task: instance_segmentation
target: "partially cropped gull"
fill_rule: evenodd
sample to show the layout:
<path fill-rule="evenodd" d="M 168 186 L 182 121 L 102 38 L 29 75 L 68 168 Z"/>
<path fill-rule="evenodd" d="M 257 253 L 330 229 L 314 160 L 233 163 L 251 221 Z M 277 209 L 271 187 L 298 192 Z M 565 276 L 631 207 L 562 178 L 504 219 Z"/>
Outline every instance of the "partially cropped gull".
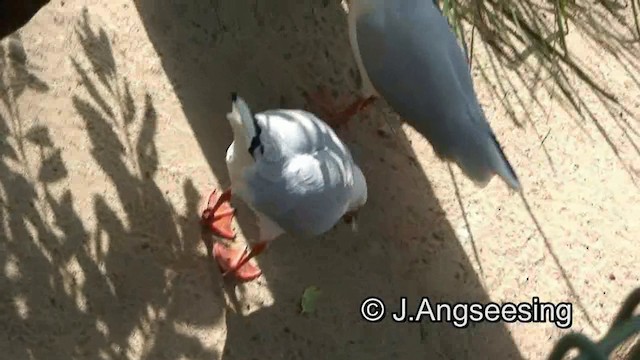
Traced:
<path fill-rule="evenodd" d="M 467 176 L 480 187 L 485 187 L 497 173 L 511 189 L 521 191 L 521 184 L 488 122 L 478 101 L 473 85 L 469 67 L 464 53 L 447 21 L 431 0 L 351 0 L 348 5 L 348 20 L 349 38 L 354 57 L 362 80 L 361 96 L 344 109 L 340 109 L 328 99 L 313 95 L 310 100 L 317 106 L 325 107 L 326 111 L 322 116 L 335 128 L 341 125 L 381 96 L 404 120 L 429 141 L 439 158 L 456 163 Z"/>

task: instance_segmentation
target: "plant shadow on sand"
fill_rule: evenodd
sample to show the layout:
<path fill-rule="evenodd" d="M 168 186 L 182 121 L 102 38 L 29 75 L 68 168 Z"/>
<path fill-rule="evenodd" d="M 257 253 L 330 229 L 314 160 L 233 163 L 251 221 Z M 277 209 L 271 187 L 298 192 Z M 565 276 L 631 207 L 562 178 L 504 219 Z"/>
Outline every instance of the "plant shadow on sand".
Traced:
<path fill-rule="evenodd" d="M 417 359 L 436 354 L 441 358 L 522 358 L 504 324 L 477 324 L 461 331 L 448 324 L 395 324 L 388 318 L 377 324 L 365 323 L 359 315 L 360 304 L 366 296 L 378 296 L 396 305 L 400 296 L 409 296 L 410 302 L 427 295 L 434 301 L 488 303 L 489 298 L 436 198 L 426 175 L 413 164 L 401 143 L 408 141 L 401 133 L 398 139 L 381 139 L 376 131 L 385 121 L 372 118 L 357 120 L 338 133 L 350 147 L 368 179 L 370 199 L 360 218 L 360 231 L 354 235 L 347 226 L 340 226 L 315 241 L 299 242 L 287 236 L 277 239 L 268 251 L 257 259 L 265 275 L 257 281 L 228 290 L 233 311 L 226 311 L 227 335 L 223 359 L 288 358 L 320 358 L 343 359 L 358 357 Z M 229 184 L 224 154 L 233 137 L 224 115 L 230 108 L 229 93 L 237 90 L 257 111 L 277 107 L 305 108 L 304 93 L 320 85 L 342 90 L 356 90 L 355 69 L 348 46 L 344 14 L 338 4 L 323 5 L 320 1 L 309 2 L 285 1 L 278 5 L 256 2 L 197 1 L 186 4 L 176 1 L 159 4 L 153 1 L 137 0 L 136 7 L 212 170 L 221 182 Z M 308 285 L 317 285 L 322 291 L 316 316 L 299 315 L 300 295 Z M 238 221 L 243 232 L 253 239 L 256 233 L 253 217 L 241 208 Z M 260 300 L 246 300 L 241 297 L 260 293 L 260 285 L 265 285 L 274 301 L 260 305 Z"/>
<path fill-rule="evenodd" d="M 548 168 L 539 170 L 559 174 L 545 142 L 553 127 L 562 123 L 550 124 L 551 110 L 550 101 L 558 103 L 567 116 L 589 141 L 595 144 L 600 136 L 634 185 L 638 188 L 638 161 L 640 157 L 640 128 L 637 121 L 639 104 L 636 99 L 624 98 L 618 88 L 623 87 L 631 94 L 640 89 L 640 82 L 637 75 L 640 70 L 640 35 L 635 4 L 621 5 L 602 0 L 586 3 L 566 2 L 562 17 L 558 18 L 558 3 L 533 1 L 493 0 L 484 2 L 460 0 L 449 1 L 451 10 L 450 22 L 465 34 L 462 43 L 472 58 L 474 48 L 481 51 L 488 59 L 486 66 L 472 68 L 492 93 L 492 101 L 498 104 L 518 128 L 530 127 L 534 131 L 547 158 Z M 596 327 L 568 274 L 536 214 L 526 197 L 522 196 L 523 204 L 552 258 L 579 311 L 583 314 L 592 329 Z M 535 112 L 545 114 L 546 124 L 534 119 Z M 597 56 L 600 61 L 590 61 L 590 56 Z"/>
<path fill-rule="evenodd" d="M 73 54 L 69 58 L 80 85 L 69 101 L 81 119 L 80 137 L 56 138 L 45 119 L 24 119 L 20 98 L 27 92 L 47 94 L 49 85 L 37 75 L 18 36 L 0 42 L 0 96 L 0 220 L 0 268 L 9 269 L 0 276 L 0 309 L 2 313 L 0 347 L 7 358 L 17 359 L 84 358 L 147 358 L 151 359 L 212 358 L 221 356 L 184 329 L 210 325 L 222 316 L 221 292 L 212 265 L 197 252 L 198 241 L 185 241 L 199 236 L 196 212 L 200 197 L 190 180 L 184 182 L 187 213 L 178 213 L 153 180 L 158 164 L 154 139 L 158 118 L 149 94 L 138 100 L 131 95 L 129 81 L 118 74 L 110 42 L 105 32 L 92 26 L 86 10 L 73 32 L 85 53 Z M 93 197 L 75 196 L 65 155 L 66 145 L 86 138 L 92 159 L 98 165 L 105 182 L 97 181 Z M 108 197 L 110 184 L 115 191 L 112 199 Z M 94 208 L 82 215 L 78 208 Z"/>
<path fill-rule="evenodd" d="M 552 172 L 556 173 L 554 162 L 545 146 L 544 141 L 549 134 L 541 130 L 546 124 L 536 123 L 531 116 L 533 108 L 546 114 L 550 111 L 546 107 L 548 97 L 557 100 L 578 128 L 586 134 L 585 126 L 591 122 L 637 187 L 638 170 L 631 165 L 631 160 L 640 156 L 640 132 L 637 121 L 638 114 L 625 101 L 614 94 L 619 83 L 606 76 L 602 69 L 589 63 L 567 39 L 578 39 L 601 57 L 612 60 L 607 65 L 629 79 L 624 88 L 634 91 L 640 88 L 640 81 L 637 76 L 640 66 L 640 30 L 634 18 L 636 4 L 623 6 L 602 0 L 586 3 L 569 3 L 560 21 L 563 25 L 559 29 L 556 3 L 544 3 L 533 1 L 494 0 L 483 2 L 472 2 L 455 0 L 450 3 L 457 15 L 450 20 L 461 29 L 473 27 L 473 31 L 464 32 L 464 44 L 468 49 L 474 42 L 473 34 L 477 35 L 476 47 L 488 54 L 489 66 L 475 70 L 490 86 L 493 96 L 505 110 L 507 115 L 517 127 L 531 126 L 540 140 Z M 614 138 L 630 145 L 631 152 L 624 152 Z M 527 89 L 526 93 L 517 93 L 520 88 Z M 597 111 L 598 107 L 605 108 L 605 113 Z"/>

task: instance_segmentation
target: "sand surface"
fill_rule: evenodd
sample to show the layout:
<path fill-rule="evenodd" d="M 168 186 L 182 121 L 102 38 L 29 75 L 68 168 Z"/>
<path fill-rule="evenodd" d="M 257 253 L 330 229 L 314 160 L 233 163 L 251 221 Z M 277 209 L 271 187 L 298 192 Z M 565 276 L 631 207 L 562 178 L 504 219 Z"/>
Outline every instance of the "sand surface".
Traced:
<path fill-rule="evenodd" d="M 543 301 L 573 303 L 573 330 L 600 339 L 627 294 L 640 283 L 640 122 L 640 48 L 631 31 L 591 9 L 582 29 L 573 27 L 567 39 L 573 57 L 616 102 L 596 93 L 570 71 L 565 82 L 575 93 L 575 108 L 560 96 L 560 86 L 535 64 L 509 69 L 497 62 L 480 41 L 475 41 L 473 73 L 480 101 L 524 187 L 524 200 L 496 178 L 483 190 L 436 158 L 430 146 L 380 101 L 339 132 L 362 167 L 369 184 L 369 202 L 360 215 L 358 234 L 342 224 L 316 241 L 302 242 L 283 235 L 258 261 L 265 274 L 257 281 L 235 287 L 224 283 L 203 242 L 198 220 L 202 198 L 214 188 L 229 185 L 224 155 L 233 137 L 224 115 L 230 109 L 229 92 L 236 90 L 258 111 L 279 106 L 304 108 L 304 93 L 323 85 L 349 96 L 355 94 L 359 84 L 346 33 L 346 14 L 336 1 L 107 1 L 53 0 L 17 34 L 0 42 L 0 339 L 0 354 L 6 359 L 543 359 L 565 331 L 550 323 L 479 323 L 460 331 L 445 323 L 395 324 L 388 318 L 374 325 L 361 320 L 359 306 L 366 296 L 378 296 L 394 307 L 404 295 L 413 302 L 422 295 L 441 302 L 530 302 L 535 295 Z M 239 244 L 258 235 L 253 214 L 240 202 L 237 225 Z M 315 315 L 300 315 L 300 294 L 312 284 L 322 290 Z"/>

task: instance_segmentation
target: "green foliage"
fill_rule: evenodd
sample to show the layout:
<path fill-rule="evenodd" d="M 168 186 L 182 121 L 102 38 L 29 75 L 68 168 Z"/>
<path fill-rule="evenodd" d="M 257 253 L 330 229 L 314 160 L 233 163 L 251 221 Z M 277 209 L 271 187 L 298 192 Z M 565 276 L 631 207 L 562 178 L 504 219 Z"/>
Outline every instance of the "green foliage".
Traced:
<path fill-rule="evenodd" d="M 558 40 L 560 48 L 567 54 L 565 37 L 569 30 L 568 24 L 576 12 L 587 11 L 584 7 L 576 5 L 575 0 L 466 0 L 441 0 L 441 6 L 442 12 L 454 29 L 466 50 L 468 46 L 462 26 L 464 20 L 479 30 L 483 37 L 492 41 L 491 46 L 505 45 L 510 41 L 506 38 L 511 34 L 521 41 L 534 40 L 541 41 L 545 47 L 556 47 L 555 41 Z M 602 7 L 614 17 L 618 19 L 624 16 L 623 11 L 631 11 L 636 38 L 640 41 L 640 0 L 630 0 L 631 6 L 622 6 L 611 0 L 596 0 L 596 4 Z M 554 28 L 553 34 L 549 34 L 549 23 L 546 19 L 545 5 L 549 5 L 551 2 Z"/>
<path fill-rule="evenodd" d="M 307 313 L 308 314 L 314 313 L 316 309 L 316 305 L 318 297 L 320 296 L 321 292 L 319 288 L 315 286 L 308 286 L 305 290 L 302 296 L 301 301 L 301 313 L 303 314 Z"/>
<path fill-rule="evenodd" d="M 621 106 L 619 101 L 603 84 L 594 78 L 592 71 L 583 59 L 571 52 L 566 40 L 568 33 L 575 32 L 587 37 L 591 43 L 595 43 L 615 59 L 628 62 L 638 58 L 636 45 L 640 43 L 640 0 L 629 0 L 630 4 L 622 5 L 612 0 L 596 0 L 592 2 L 577 2 L 573 0 L 432 0 L 438 5 L 454 31 L 467 55 L 470 65 L 473 64 L 474 36 L 479 35 L 485 47 L 491 50 L 487 69 L 480 69 L 481 76 L 488 81 L 486 70 L 493 71 L 497 79 L 490 81 L 504 92 L 505 75 L 496 73 L 498 69 L 515 71 L 522 81 L 527 81 L 530 88 L 535 88 L 540 78 L 538 73 L 541 68 L 552 81 L 545 81 L 543 85 L 555 99 L 565 99 L 568 106 L 584 117 L 585 104 L 576 93 L 574 78 L 583 83 L 602 101 Z M 521 122 L 513 113 L 512 105 L 502 101 L 513 121 L 520 127 Z M 471 31 L 465 31 L 464 26 L 471 26 Z M 525 80 L 530 74 L 533 78 Z"/>

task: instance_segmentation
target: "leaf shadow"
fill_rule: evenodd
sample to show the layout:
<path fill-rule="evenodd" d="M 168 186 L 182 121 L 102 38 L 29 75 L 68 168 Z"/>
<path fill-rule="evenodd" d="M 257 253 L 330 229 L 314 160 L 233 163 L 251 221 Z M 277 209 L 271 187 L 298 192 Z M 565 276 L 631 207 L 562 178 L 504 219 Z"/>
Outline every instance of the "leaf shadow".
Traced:
<path fill-rule="evenodd" d="M 193 334 L 188 328 L 214 324 L 222 314 L 222 294 L 215 285 L 219 279 L 211 276 L 208 259 L 198 253 L 199 233 L 196 213 L 200 198 L 190 178 L 184 181 L 182 188 L 186 201 L 185 211 L 176 209 L 156 183 L 159 162 L 155 139 L 159 120 L 152 97 L 146 92 L 140 101 L 134 97 L 129 80 L 118 73 L 109 38 L 104 30 L 93 24 L 86 7 L 77 24 L 77 35 L 85 54 L 71 54 L 70 60 L 82 85 L 71 97 L 71 103 L 85 127 L 79 135 L 88 137 L 93 164 L 109 182 L 85 183 L 91 174 L 68 166 L 76 139 L 60 137 L 62 124 L 29 119 L 22 115 L 25 106 L 33 106 L 26 94 L 41 92 L 45 97 L 50 86 L 32 71 L 26 53 L 13 50 L 21 47 L 19 37 L 0 42 L 0 100 L 0 266 L 12 270 L 0 275 L 0 312 L 4 315 L 0 347 L 7 357 L 19 359 L 81 358 L 210 358 L 219 356 L 217 351 Z M 74 195 L 78 183 L 92 194 L 88 199 Z"/>

